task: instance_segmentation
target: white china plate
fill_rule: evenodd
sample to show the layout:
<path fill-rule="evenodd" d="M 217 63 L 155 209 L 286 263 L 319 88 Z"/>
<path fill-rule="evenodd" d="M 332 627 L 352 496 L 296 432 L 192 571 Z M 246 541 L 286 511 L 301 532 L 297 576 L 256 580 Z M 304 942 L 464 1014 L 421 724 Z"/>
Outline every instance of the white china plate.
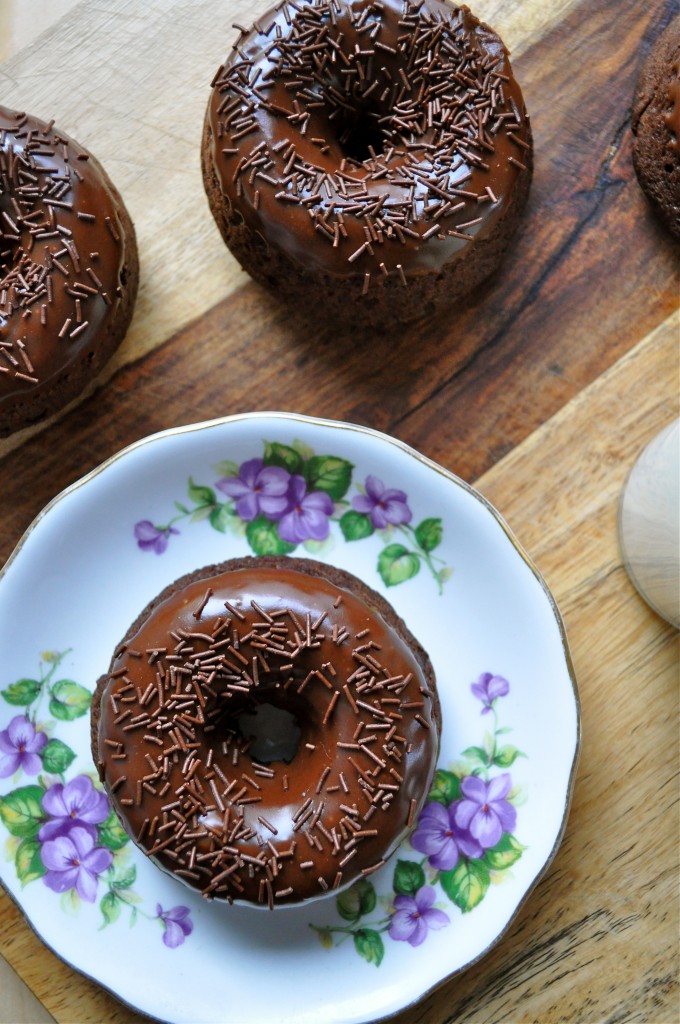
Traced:
<path fill-rule="evenodd" d="M 164 1021 L 230 1024 L 352 1024 L 380 1019 L 405 1008 L 483 955 L 499 939 L 555 854 L 566 824 L 580 742 L 579 702 L 564 626 L 546 585 L 497 512 L 468 485 L 398 441 L 363 427 L 285 414 L 254 413 L 166 431 L 133 444 L 56 497 L 33 523 L 0 574 L 0 772 L 0 878 L 39 936 L 58 956 L 136 1009 Z M 441 874 L 408 842 L 370 881 L 358 917 L 333 898 L 276 913 L 208 903 L 149 863 L 129 842 L 115 851 L 112 867 L 102 871 L 114 838 L 99 814 L 92 811 L 79 854 L 91 868 L 81 887 L 93 900 L 77 897 L 66 861 L 54 863 L 54 856 L 74 853 L 65 819 L 48 875 L 42 860 L 45 819 L 55 815 L 55 793 L 42 805 L 43 793 L 64 783 L 69 794 L 90 784 L 72 781 L 93 774 L 85 690 L 92 691 L 116 644 L 142 607 L 173 578 L 203 565 L 252 552 L 229 497 L 214 485 L 246 461 L 274 453 L 289 460 L 290 471 L 307 471 L 309 491 L 327 489 L 338 500 L 328 539 L 295 550 L 349 570 L 383 593 L 429 652 L 437 675 L 443 715 L 440 804 L 453 800 L 451 785 L 476 770 L 483 779 L 511 775 L 512 790 L 495 807 L 505 825 L 500 843 L 473 863 L 463 859 Z M 368 475 L 405 494 L 393 500 L 408 506 L 412 520 L 350 541 L 343 535 L 371 522 L 369 514 L 338 521 L 365 487 Z M 415 945 L 418 912 L 427 927 L 426 941 Z M 402 893 L 400 927 L 395 929 L 395 884 Z M 413 872 L 396 876 L 397 861 L 414 861 Z M 265 536 L 276 539 L 277 524 L 266 523 Z"/>

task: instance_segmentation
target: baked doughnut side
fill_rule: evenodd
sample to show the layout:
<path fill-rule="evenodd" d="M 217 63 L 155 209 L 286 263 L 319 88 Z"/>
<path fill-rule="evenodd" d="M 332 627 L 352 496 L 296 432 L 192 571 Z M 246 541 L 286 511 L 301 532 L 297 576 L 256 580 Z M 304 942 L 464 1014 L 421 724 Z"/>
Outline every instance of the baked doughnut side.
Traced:
<path fill-rule="evenodd" d="M 677 17 L 655 43 L 642 68 L 637 84 L 632 108 L 633 160 L 640 185 L 669 229 L 676 237 L 680 237 L 680 17 Z"/>
<path fill-rule="evenodd" d="M 383 276 L 372 288 L 364 290 L 362 282 L 342 285 L 329 273 L 311 275 L 309 270 L 269 243 L 261 234 L 253 232 L 236 209 L 226 202 L 210 157 L 210 125 L 206 119 L 202 152 L 202 170 L 205 189 L 212 214 L 225 243 L 246 272 L 283 302 L 298 308 L 309 308 L 310 287 L 314 294 L 316 306 L 323 311 L 324 319 L 344 323 L 350 321 L 356 327 L 374 328 L 388 324 L 406 324 L 452 306 L 485 282 L 507 257 L 519 228 L 529 195 L 533 168 L 533 152 L 529 151 L 524 155 L 526 172 L 513 191 L 494 233 L 478 239 L 462 258 L 452 260 L 436 273 L 412 275 L 405 284 L 398 274 Z M 531 141 L 531 131 L 527 128 L 527 138 Z"/>

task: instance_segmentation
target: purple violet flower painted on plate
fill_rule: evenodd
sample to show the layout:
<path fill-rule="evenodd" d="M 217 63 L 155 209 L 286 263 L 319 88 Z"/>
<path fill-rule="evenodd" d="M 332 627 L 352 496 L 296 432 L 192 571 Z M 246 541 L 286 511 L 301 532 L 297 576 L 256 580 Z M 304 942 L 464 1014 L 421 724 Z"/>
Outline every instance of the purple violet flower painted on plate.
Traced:
<path fill-rule="evenodd" d="M 42 799 L 42 807 L 51 818 L 39 830 L 38 837 L 41 843 L 67 833 L 76 825 L 88 831 L 94 838 L 96 834 L 95 826 L 105 821 L 109 815 L 110 809 L 105 794 L 95 788 L 90 778 L 85 775 L 80 775 L 65 784 L 55 783 L 46 790 Z"/>
<path fill-rule="evenodd" d="M 157 916 L 162 922 L 164 926 L 163 943 L 170 948 L 176 948 L 184 942 L 186 937 L 192 933 L 194 927 L 190 917 L 190 911 L 188 907 L 180 905 L 171 908 L 164 912 L 162 906 L 158 903 L 156 907 Z"/>
<path fill-rule="evenodd" d="M 426 515 L 417 522 L 404 490 L 392 487 L 372 472 L 365 475 L 363 485 L 353 479 L 355 466 L 347 459 L 335 454 L 316 454 L 305 443 L 264 440 L 262 457 L 246 458 L 238 464 L 229 458 L 212 466 L 217 477 L 211 484 L 187 478 L 187 499 L 174 501 L 174 515 L 161 524 L 141 519 L 133 528 L 139 550 L 164 554 L 171 536 L 179 533 L 175 523 L 205 524 L 223 536 L 232 533 L 256 555 L 290 555 L 298 545 L 304 545 L 317 558 L 320 554 L 319 546 L 331 538 L 333 523 L 338 527 L 338 534 L 347 544 L 370 539 L 382 545 L 376 553 L 375 570 L 386 587 L 401 585 L 425 570 L 431 574 L 440 593 L 453 572 L 437 551 L 445 533 L 441 517 Z"/>
<path fill-rule="evenodd" d="M 467 829 L 485 850 L 494 847 L 499 841 L 504 832 L 512 833 L 516 825 L 516 811 L 506 798 L 512 787 L 511 777 L 507 772 L 486 782 L 477 776 L 469 776 L 462 780 L 461 787 L 464 799 L 459 802 L 455 810 L 455 821 L 460 828 Z"/>
<path fill-rule="evenodd" d="M 290 474 L 280 466 L 265 466 L 262 458 L 253 458 L 242 463 L 239 469 L 238 477 L 225 477 L 217 481 L 215 486 L 223 493 L 235 500 L 235 509 L 239 517 L 246 522 L 253 521 L 260 513 L 271 519 L 279 519 L 289 507 L 289 499 L 288 494 Z"/>
<path fill-rule="evenodd" d="M 451 923 L 449 915 L 434 905 L 439 891 L 463 916 L 471 912 L 492 892 L 492 884 L 512 877 L 510 870 L 526 849 L 513 834 L 518 820 L 514 803 L 520 794 L 508 771 L 498 775 L 498 769 L 508 768 L 525 754 L 502 739 L 512 729 L 499 726 L 497 700 L 510 694 L 510 685 L 505 678 L 485 671 L 471 687 L 472 695 L 483 703 L 482 715 L 491 711 L 491 719 L 481 745 L 468 746 L 451 767 L 437 769 L 427 799 L 420 812 L 409 843 L 423 857 L 417 860 L 397 857 L 393 867 L 386 865 L 375 878 L 384 880 L 391 874 L 392 899 L 381 893 L 379 880 L 362 879 L 336 898 L 336 911 L 342 920 L 336 924 L 319 926 L 312 924 L 323 947 L 330 950 L 352 936 L 355 951 L 368 963 L 379 967 L 386 954 L 386 937 L 415 947 L 422 945 L 430 930 L 438 930 Z M 388 916 L 370 917 L 382 905 Z"/>
<path fill-rule="evenodd" d="M 162 527 L 158 527 L 148 520 L 143 520 L 136 523 L 134 529 L 134 534 L 140 549 L 146 551 L 152 551 L 159 555 L 164 553 L 168 545 L 169 539 L 171 535 L 178 535 L 179 531 L 172 526 Z"/>
<path fill-rule="evenodd" d="M 466 830 L 460 827 L 456 821 L 457 802 L 447 808 L 434 800 L 425 806 L 419 817 L 417 828 L 411 838 L 411 844 L 415 850 L 427 855 L 430 865 L 438 870 L 450 870 L 455 867 L 461 856 L 470 857 L 481 857 L 484 851 L 481 843 Z"/>
<path fill-rule="evenodd" d="M 23 886 L 41 879 L 46 887 L 66 898 L 70 912 L 77 910 L 80 902 L 97 903 L 103 928 L 113 924 L 126 912 L 131 926 L 139 920 L 161 921 L 163 941 L 167 948 L 179 946 L 194 929 L 187 907 L 177 906 L 165 911 L 158 905 L 155 916 L 143 909 L 143 899 L 134 889 L 138 869 L 130 856 L 130 839 L 93 775 L 81 773 L 68 780 L 66 773 L 78 755 L 67 742 L 70 723 L 89 714 L 91 692 L 72 679 L 53 679 L 70 648 L 63 651 L 43 651 L 36 677 L 25 676 L 0 689 L 0 713 L 5 704 L 25 707 L 26 713 L 14 716 L 0 733 L 0 779 L 21 773 L 38 778 L 34 781 L 20 780 L 16 786 L 0 794 L 0 829 L 6 830 L 7 838 L 2 837 L 3 848 L 14 861 L 17 880 Z M 38 729 L 34 723 L 42 701 L 48 701 L 51 717 Z"/>
<path fill-rule="evenodd" d="M 290 478 L 288 493 L 288 505 L 286 511 L 279 519 L 278 530 L 280 537 L 288 543 L 297 544 L 309 540 L 322 541 L 328 537 L 330 526 L 329 518 L 333 511 L 333 502 L 328 494 L 322 491 L 308 493 L 303 476 L 295 475 Z"/>
<path fill-rule="evenodd" d="M 471 684 L 471 690 L 475 697 L 482 701 L 483 705 L 482 715 L 491 712 L 495 700 L 508 694 L 509 690 L 509 683 L 504 677 L 487 672 L 481 674 L 476 683 Z"/>
<path fill-rule="evenodd" d="M 371 474 L 366 477 L 365 485 L 366 495 L 356 495 L 352 500 L 352 507 L 357 511 L 368 515 L 374 529 L 382 529 L 389 525 L 398 525 L 411 523 L 412 512 L 407 503 L 407 494 L 401 490 L 386 488 L 382 480 Z"/>
<path fill-rule="evenodd" d="M 413 947 L 420 945 L 425 941 L 429 930 L 438 930 L 448 925 L 450 920 L 447 914 L 433 906 L 436 899 L 436 891 L 432 886 L 426 885 L 416 891 L 413 896 L 403 895 L 396 896 L 394 903 L 395 912 L 392 916 L 388 932 L 391 939 L 399 941 L 406 941 Z"/>
<path fill-rule="evenodd" d="M 48 740 L 46 733 L 36 729 L 33 723 L 24 715 L 16 715 L 9 723 L 6 729 L 0 731 L 0 778 L 8 778 L 20 769 L 28 775 L 37 775 L 43 766 L 39 755 Z"/>
<path fill-rule="evenodd" d="M 56 892 L 61 893 L 74 888 L 79 896 L 87 902 L 95 902 L 99 875 L 110 867 L 113 857 L 111 850 L 95 846 L 95 839 L 89 830 L 79 826 L 73 826 L 66 835 L 60 835 L 43 843 L 41 850 L 41 859 L 47 871 L 43 878 L 46 885 Z"/>

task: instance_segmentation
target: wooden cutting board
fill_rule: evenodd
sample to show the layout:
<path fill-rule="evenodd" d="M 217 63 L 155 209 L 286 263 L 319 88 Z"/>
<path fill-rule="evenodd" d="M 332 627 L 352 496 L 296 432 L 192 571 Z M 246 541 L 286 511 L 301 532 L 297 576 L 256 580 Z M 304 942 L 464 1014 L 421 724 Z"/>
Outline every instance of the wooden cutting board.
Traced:
<path fill-rule="evenodd" d="M 113 432 L 94 422 L 95 456 L 107 454 L 150 430 L 215 414 L 265 407 L 313 411 L 369 424 L 397 434 L 470 479 L 482 472 L 666 317 L 677 304 L 677 249 L 654 221 L 639 190 L 630 159 L 629 105 L 640 57 L 676 7 L 678 0 L 641 5 L 633 0 L 523 0 L 483 2 L 477 8 L 507 39 L 532 118 L 537 152 L 535 177 L 525 226 L 503 271 L 468 304 L 433 322 L 428 320 L 395 337 L 375 338 L 363 344 L 278 307 L 248 279 L 225 250 L 209 214 L 200 176 L 199 143 L 209 80 L 235 38 L 231 23 L 246 20 L 266 5 L 234 0 L 226 3 L 117 0 L 106 5 L 83 2 L 36 43 L 2 66 L 3 103 L 50 117 L 96 152 L 121 190 L 138 229 L 142 267 L 141 291 L 131 331 L 101 381 L 155 351 L 157 380 L 148 401 L 134 400 Z M 176 350 L 191 356 L 192 402 L 186 400 L 187 365 L 175 371 L 156 350 L 174 333 L 209 310 L 209 316 Z M 221 352 L 229 374 L 211 374 L 196 358 L 219 364 Z M 26 443 L 25 433 L 0 443 L 0 455 Z M 67 457 L 61 480 L 69 482 L 80 468 Z M 32 490 L 34 512 L 51 493 Z M 48 446 L 37 444 L 36 453 L 49 457 Z"/>
<path fill-rule="evenodd" d="M 537 164 L 525 225 L 502 272 L 460 308 L 391 336 L 359 339 L 280 307 L 244 275 L 225 250 L 208 212 L 200 178 L 199 143 L 210 78 L 234 40 L 233 22 L 250 22 L 268 3 L 115 0 L 104 5 L 85 0 L 34 44 L 0 67 L 3 103 L 50 119 L 95 151 L 122 192 L 138 229 L 142 270 L 139 302 L 128 338 L 90 395 L 53 421 L 0 442 L 0 564 L 37 513 L 56 493 L 126 444 L 156 430 L 228 413 L 261 409 L 288 410 L 367 424 L 393 434 L 479 486 L 499 508 L 543 572 L 562 607 L 571 640 L 584 711 L 585 745 L 567 837 L 552 867 L 503 940 L 490 955 L 398 1022 L 647 1020 L 667 1024 L 677 1018 L 677 784 L 677 651 L 674 632 L 644 607 L 625 576 L 616 545 L 616 500 L 634 455 L 677 411 L 679 249 L 652 217 L 632 171 L 629 105 L 640 60 L 678 7 L 677 0 L 479 0 L 474 11 L 497 29 L 509 45 L 533 122 Z M 141 1019 L 66 967 L 43 947 L 6 896 L 0 894 L 0 950 L 59 1021 L 123 1021 Z"/>

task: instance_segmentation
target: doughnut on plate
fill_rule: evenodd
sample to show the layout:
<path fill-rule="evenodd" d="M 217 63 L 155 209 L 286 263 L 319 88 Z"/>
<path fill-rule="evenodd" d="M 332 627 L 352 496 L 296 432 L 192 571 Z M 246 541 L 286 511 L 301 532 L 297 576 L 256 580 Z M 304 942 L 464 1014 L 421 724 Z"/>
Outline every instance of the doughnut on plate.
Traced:
<path fill-rule="evenodd" d="M 171 1022 L 307 1022 L 334 1024 L 378 1020 L 411 1005 L 483 955 L 500 939 L 550 863 L 565 830 L 580 742 L 579 700 L 564 625 L 545 583 L 498 513 L 470 486 L 393 438 L 362 427 L 281 413 L 253 413 L 170 430 L 136 442 L 57 496 L 35 520 L 0 573 L 0 839 L 3 845 L 0 878 L 38 935 L 57 955 L 140 1012 Z M 434 786 L 412 834 L 387 864 L 353 889 L 301 907 L 268 911 L 210 903 L 149 862 L 111 817 L 90 755 L 89 706 L 92 692 L 116 645 L 142 607 L 173 580 L 211 562 L 280 550 L 337 566 L 357 576 L 387 598 L 428 652 L 435 670 L 442 710 L 442 744 Z M 259 493 L 257 476 L 268 465 L 278 465 L 299 479 L 297 513 L 286 523 L 237 500 L 234 491 Z"/>

